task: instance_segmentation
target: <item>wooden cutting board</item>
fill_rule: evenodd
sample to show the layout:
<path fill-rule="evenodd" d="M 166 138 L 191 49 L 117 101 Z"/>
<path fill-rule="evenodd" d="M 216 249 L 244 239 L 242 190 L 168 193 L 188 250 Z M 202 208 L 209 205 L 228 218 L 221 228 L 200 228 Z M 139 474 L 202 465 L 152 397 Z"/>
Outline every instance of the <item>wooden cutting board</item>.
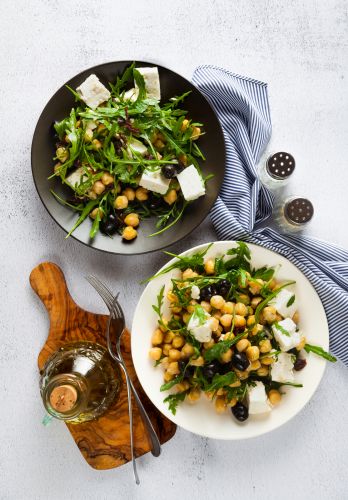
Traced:
<path fill-rule="evenodd" d="M 41 371 L 49 357 L 58 349 L 66 343 L 74 341 L 94 341 L 102 345 L 106 346 L 105 332 L 108 316 L 91 313 L 80 308 L 73 300 L 67 288 L 63 273 L 57 265 L 48 261 L 37 266 L 30 274 L 30 284 L 44 304 L 48 312 L 50 320 L 50 327 L 47 339 L 38 357 L 38 366 Z M 66 424 L 81 453 L 90 466 L 96 469 L 108 469 L 120 466 L 131 460 L 128 408 L 125 380 L 122 385 L 119 398 L 107 412 L 97 420 L 80 424 Z M 123 336 L 123 343 L 122 348 L 125 361 L 130 375 L 148 412 L 161 443 L 165 442 L 172 438 L 176 430 L 176 426 L 156 409 L 145 395 L 136 376 L 131 356 L 130 341 L 130 334 L 127 330 Z M 135 453 L 137 457 L 147 453 L 150 449 L 143 424 L 135 403 L 133 409 Z"/>

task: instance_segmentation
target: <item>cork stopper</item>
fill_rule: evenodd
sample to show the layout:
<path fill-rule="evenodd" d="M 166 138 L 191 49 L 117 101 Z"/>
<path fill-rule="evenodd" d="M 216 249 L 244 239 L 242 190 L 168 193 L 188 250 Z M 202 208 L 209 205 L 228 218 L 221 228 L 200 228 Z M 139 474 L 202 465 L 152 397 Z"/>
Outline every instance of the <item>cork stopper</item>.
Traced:
<path fill-rule="evenodd" d="M 295 167 L 295 160 L 293 156 L 289 153 L 285 152 L 278 152 L 269 157 L 266 164 L 266 168 L 268 173 L 272 178 L 280 180 L 284 180 L 291 176 L 294 171 Z"/>
<path fill-rule="evenodd" d="M 49 398 L 50 404 L 52 408 L 56 411 L 60 413 L 65 413 L 71 410 L 75 406 L 78 396 L 77 391 L 74 386 L 70 385 L 61 385 L 55 387 L 52 391 Z"/>
<path fill-rule="evenodd" d="M 309 199 L 303 198 L 293 198 L 286 203 L 284 209 L 284 214 L 288 221 L 293 224 L 300 225 L 305 224 L 309 222 L 313 216 L 314 212 L 314 208 L 312 204 Z"/>

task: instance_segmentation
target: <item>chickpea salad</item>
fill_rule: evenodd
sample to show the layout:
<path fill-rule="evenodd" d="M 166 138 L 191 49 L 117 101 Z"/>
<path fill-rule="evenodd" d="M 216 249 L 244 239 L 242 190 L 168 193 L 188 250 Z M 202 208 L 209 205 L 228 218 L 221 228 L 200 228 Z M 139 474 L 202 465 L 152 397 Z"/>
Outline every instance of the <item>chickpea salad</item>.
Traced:
<path fill-rule="evenodd" d="M 99 231 L 108 236 L 118 233 L 126 240 L 134 240 L 137 236 L 137 228 L 142 218 L 157 216 L 156 228 L 152 236 L 157 235 L 173 226 L 182 216 L 189 203 L 205 194 L 205 185 L 211 176 L 203 177 L 199 165 L 205 158 L 197 143 L 202 131 L 203 124 L 191 120 L 181 105 L 190 92 L 174 97 L 164 104 L 160 104 L 161 93 L 158 67 L 135 68 L 134 62 L 114 84 L 109 83 L 110 90 L 103 85 L 93 73 L 75 90 L 68 87 L 75 97 L 77 104 L 66 118 L 54 124 L 56 136 L 56 148 L 54 172 L 50 178 L 56 177 L 71 189 L 71 196 L 64 200 L 52 190 L 51 192 L 59 202 L 80 214 L 67 237 L 88 217 L 92 220 L 89 238 L 94 238 Z"/>
<path fill-rule="evenodd" d="M 159 390 L 172 392 L 163 400 L 169 405 L 169 410 L 175 415 L 179 403 L 186 401 L 194 404 L 203 394 L 212 401 L 218 413 L 223 413 L 229 408 L 236 419 L 241 422 L 247 420 L 249 415 L 269 413 L 282 400 L 282 386 L 302 387 L 295 379 L 294 372 L 306 368 L 305 352 L 311 352 L 333 362 L 337 359 L 319 346 L 309 344 L 300 329 L 297 299 L 294 290 L 294 281 L 281 282 L 276 279 L 276 269 L 267 266 L 257 269 L 252 269 L 250 248 L 243 242 L 238 242 L 237 246 L 227 251 L 225 255 L 209 259 L 205 258 L 211 244 L 205 250 L 189 256 L 179 256 L 166 252 L 177 260 L 151 279 L 175 269 L 179 270 L 179 276 L 171 279 L 171 285 L 167 294 L 170 316 L 163 314 L 165 285 L 160 289 L 154 309 L 158 317 L 158 324 L 152 336 L 152 346 L 149 352 L 150 359 L 163 369 L 164 383 Z"/>

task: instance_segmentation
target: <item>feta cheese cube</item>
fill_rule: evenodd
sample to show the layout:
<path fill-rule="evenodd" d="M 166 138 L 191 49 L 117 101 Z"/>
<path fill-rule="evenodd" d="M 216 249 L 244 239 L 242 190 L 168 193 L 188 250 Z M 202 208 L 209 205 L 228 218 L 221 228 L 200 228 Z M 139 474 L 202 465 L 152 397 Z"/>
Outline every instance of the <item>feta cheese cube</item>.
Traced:
<path fill-rule="evenodd" d="M 186 201 L 191 201 L 196 199 L 204 195 L 206 191 L 203 180 L 194 165 L 189 165 L 191 166 L 185 168 L 182 172 L 177 175 L 181 190 Z"/>
<path fill-rule="evenodd" d="M 190 332 L 196 339 L 198 341 L 202 343 L 211 341 L 212 335 L 213 321 L 210 315 L 206 312 L 206 321 L 202 324 L 199 319 L 194 313 L 191 317 L 187 326 L 187 327 Z"/>
<path fill-rule="evenodd" d="M 279 344 L 281 350 L 286 352 L 295 347 L 299 344 L 301 340 L 301 336 L 299 332 L 296 332 L 296 324 L 289 318 L 285 319 L 272 325 L 272 329 L 274 337 Z"/>
<path fill-rule="evenodd" d="M 65 178 L 65 182 L 73 188 L 77 186 L 82 182 L 87 180 L 88 176 L 86 175 L 83 167 L 79 167 L 71 173 Z"/>
<path fill-rule="evenodd" d="M 264 383 L 257 381 L 255 386 L 251 386 L 248 391 L 249 409 L 249 415 L 258 414 L 263 414 L 271 411 L 271 407 L 268 401 L 267 395 L 265 389 Z"/>
<path fill-rule="evenodd" d="M 143 156 L 148 152 L 148 150 L 146 146 L 139 140 L 133 137 L 129 140 L 128 145 L 127 151 L 129 155 L 129 156 L 133 156 L 131 152 L 134 152 Z"/>
<path fill-rule="evenodd" d="M 193 285 L 191 288 L 191 298 L 195 300 L 199 300 L 200 296 L 200 289 L 197 285 Z"/>
<path fill-rule="evenodd" d="M 293 382 L 294 380 L 293 365 L 294 367 L 293 359 L 292 355 L 287 353 L 280 353 L 277 360 L 271 366 L 271 375 L 272 381 L 283 383 L 288 382 Z"/>
<path fill-rule="evenodd" d="M 123 97 L 125 101 L 126 100 L 131 100 L 129 101 L 135 102 L 137 99 L 139 94 L 139 90 L 138 88 L 134 88 L 125 92 Z"/>
<path fill-rule="evenodd" d="M 157 167 L 153 169 L 146 169 L 143 173 L 139 183 L 139 185 L 151 191 L 164 195 L 168 190 L 170 182 L 170 179 L 166 179 L 161 173 L 161 167 Z"/>
<path fill-rule="evenodd" d="M 111 94 L 105 86 L 101 83 L 96 75 L 92 73 L 76 90 L 80 95 L 82 100 L 93 110 L 97 108 L 101 104 L 109 99 Z"/>
<path fill-rule="evenodd" d="M 152 98 L 157 100 L 161 100 L 160 83 L 158 69 L 157 67 L 146 67 L 142 68 L 136 68 L 143 77 L 144 79 L 146 93 L 148 98 Z M 135 87 L 137 88 L 136 82 Z"/>
<path fill-rule="evenodd" d="M 289 306 L 286 305 L 294 295 L 294 293 L 289 291 L 283 288 L 270 303 L 270 305 L 274 306 L 278 313 L 285 318 L 292 318 L 297 309 L 297 303 L 295 298 L 294 303 Z"/>

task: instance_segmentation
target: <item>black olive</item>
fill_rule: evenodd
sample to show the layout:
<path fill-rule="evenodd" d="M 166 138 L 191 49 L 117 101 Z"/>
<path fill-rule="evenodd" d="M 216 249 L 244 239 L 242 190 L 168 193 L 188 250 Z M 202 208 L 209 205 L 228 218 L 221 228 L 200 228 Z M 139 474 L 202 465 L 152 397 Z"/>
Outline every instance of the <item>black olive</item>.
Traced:
<path fill-rule="evenodd" d="M 162 173 L 164 177 L 168 179 L 172 179 L 177 173 L 175 166 L 170 164 L 169 164 L 162 166 Z"/>
<path fill-rule="evenodd" d="M 179 361 L 179 368 L 181 373 L 185 371 L 184 375 L 184 379 L 188 379 L 194 376 L 195 367 L 191 365 L 187 366 L 187 368 L 186 365 L 187 363 L 183 361 Z M 185 370 L 185 366 L 186 368 Z"/>
<path fill-rule="evenodd" d="M 243 403 L 239 402 L 237 402 L 231 409 L 232 413 L 236 419 L 242 422 L 246 420 L 248 417 L 249 416 L 248 409 Z"/>
<path fill-rule="evenodd" d="M 232 361 L 233 367 L 237 369 L 238 370 L 243 371 L 247 369 L 250 363 L 245 353 L 244 352 L 238 353 L 240 352 L 233 354 Z"/>
<path fill-rule="evenodd" d="M 219 289 L 219 293 L 222 297 L 226 298 L 230 290 L 230 287 L 220 287 Z"/>
<path fill-rule="evenodd" d="M 230 288 L 231 284 L 227 279 L 222 279 L 218 284 L 219 289 L 220 288 L 223 287 Z"/>
<path fill-rule="evenodd" d="M 233 364 L 231 360 L 230 362 L 222 364 L 221 367 L 220 374 L 225 374 L 231 372 L 233 368 Z"/>
<path fill-rule="evenodd" d="M 214 284 L 210 285 L 211 287 L 212 295 L 217 295 L 218 293 L 218 289 L 216 285 Z"/>
<path fill-rule="evenodd" d="M 152 196 L 149 200 L 148 205 L 150 210 L 156 210 L 160 208 L 163 202 L 162 198 L 160 197 Z"/>
<path fill-rule="evenodd" d="M 294 369 L 295 371 L 299 371 L 303 369 L 306 365 L 307 364 L 306 360 L 301 358 L 297 358 L 297 359 L 294 364 Z"/>
<path fill-rule="evenodd" d="M 222 364 L 215 360 L 210 363 L 206 365 L 204 365 L 203 370 L 203 374 L 206 379 L 211 380 L 214 376 L 214 375 L 218 373 L 222 373 Z"/>
<path fill-rule="evenodd" d="M 211 301 L 210 300 L 213 295 L 212 286 L 210 285 L 208 285 L 200 289 L 200 296 L 201 300 L 207 301 Z"/>
<path fill-rule="evenodd" d="M 120 228 L 124 225 L 122 219 L 114 214 L 110 213 L 105 219 L 100 222 L 100 231 L 105 234 L 110 235 L 115 234 L 119 228 Z"/>

